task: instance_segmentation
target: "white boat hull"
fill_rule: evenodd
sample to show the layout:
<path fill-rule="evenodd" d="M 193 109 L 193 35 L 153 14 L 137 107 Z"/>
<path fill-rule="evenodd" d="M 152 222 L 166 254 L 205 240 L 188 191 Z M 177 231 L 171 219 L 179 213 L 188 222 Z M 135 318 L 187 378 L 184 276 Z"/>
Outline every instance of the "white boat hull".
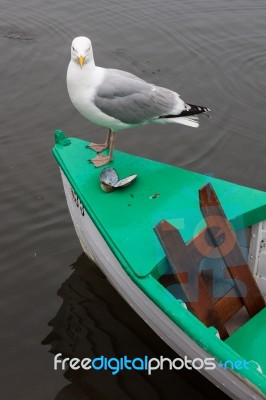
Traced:
<path fill-rule="evenodd" d="M 100 268 L 110 282 L 125 300 L 137 313 L 176 353 L 182 357 L 186 356 L 190 359 L 200 358 L 204 359 L 212 356 L 196 343 L 183 331 L 149 299 L 130 278 L 126 273 L 110 249 L 84 208 L 62 171 L 61 171 L 64 188 L 69 209 L 74 225 L 77 234 L 84 251 Z M 243 378 L 229 370 L 218 367 L 212 370 L 201 369 L 199 372 L 201 373 L 214 384 L 233 399 L 265 399 L 266 397 L 259 393 L 256 388 Z"/>

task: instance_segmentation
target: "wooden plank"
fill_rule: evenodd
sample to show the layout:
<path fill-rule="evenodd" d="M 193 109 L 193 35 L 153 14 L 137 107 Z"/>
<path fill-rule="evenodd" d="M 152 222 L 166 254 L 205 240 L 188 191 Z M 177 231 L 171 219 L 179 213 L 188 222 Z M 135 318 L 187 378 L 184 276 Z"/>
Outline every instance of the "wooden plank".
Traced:
<path fill-rule="evenodd" d="M 227 330 L 221 322 L 210 295 L 198 270 L 198 262 L 199 256 L 203 257 L 198 251 L 197 247 L 190 244 L 190 251 L 188 251 L 187 247 L 177 229 L 168 222 L 163 220 L 154 228 L 155 232 L 163 247 L 170 265 L 176 273 L 177 278 L 179 281 L 179 274 L 186 272 L 188 273 L 188 281 L 186 284 L 182 283 L 182 288 L 188 300 L 187 305 L 190 311 L 194 313 L 200 320 L 208 326 L 214 326 L 219 330 L 220 336 L 224 339 L 228 337 Z"/>
<path fill-rule="evenodd" d="M 235 288 L 232 288 L 225 296 L 219 299 L 218 300 L 215 304 L 215 308 L 222 323 L 224 324 L 229 320 L 242 308 L 244 304 L 242 300 L 242 298 L 237 297 L 238 293 L 236 292 Z"/>
<path fill-rule="evenodd" d="M 243 299 L 245 305 L 250 316 L 257 314 L 262 309 L 265 307 L 265 301 L 249 268 L 243 256 L 235 234 L 228 221 L 217 196 L 211 185 L 212 184 L 206 184 L 199 192 L 201 210 L 206 222 L 211 239 L 212 238 L 213 242 L 218 248 L 227 266 L 229 273 L 235 281 L 237 287 Z"/>
<path fill-rule="evenodd" d="M 224 339 L 229 336 L 224 325 L 244 304 L 251 317 L 265 307 L 265 303 L 254 278 L 243 256 L 235 234 L 225 214 L 217 196 L 210 183 L 199 190 L 200 208 L 206 222 L 206 227 L 201 231 L 190 241 L 186 244 L 178 230 L 168 222 L 163 219 L 154 229 L 159 239 L 174 273 L 165 278 L 159 280 L 166 285 L 176 282 L 180 283 L 187 300 L 188 309 L 192 312 L 204 323 L 208 326 L 213 325 L 219 330 L 220 336 Z M 213 296 L 213 278 L 208 276 L 202 277 L 199 268 L 200 261 L 211 253 L 214 248 L 218 249 L 227 267 L 224 271 L 224 280 L 232 278 L 234 286 L 221 298 L 214 301 Z"/>

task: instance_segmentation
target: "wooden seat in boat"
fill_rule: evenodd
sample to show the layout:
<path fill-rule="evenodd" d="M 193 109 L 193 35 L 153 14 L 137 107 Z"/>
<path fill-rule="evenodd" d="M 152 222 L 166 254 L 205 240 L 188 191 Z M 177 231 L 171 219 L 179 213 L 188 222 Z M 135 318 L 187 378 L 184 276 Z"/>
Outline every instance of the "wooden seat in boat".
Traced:
<path fill-rule="evenodd" d="M 249 359 L 257 359 L 256 355 L 252 356 L 251 352 L 258 353 L 260 344 L 264 339 L 266 349 L 266 312 L 264 299 L 251 272 L 238 244 L 235 233 L 226 217 L 218 198 L 212 186 L 207 183 L 199 192 L 199 198 L 200 208 L 207 226 L 192 240 L 187 243 L 184 242 L 180 233 L 175 227 L 165 220 L 161 221 L 154 229 L 163 247 L 170 265 L 174 273 L 170 276 L 162 277 L 161 282 L 165 281 L 166 285 L 173 278 L 180 284 L 185 296 L 188 309 L 207 326 L 215 326 L 219 332 L 221 339 L 225 339 L 234 348 L 239 348 L 240 355 L 246 354 L 244 350 L 252 332 L 258 330 L 258 339 L 253 341 L 251 346 L 246 351 Z M 218 249 L 226 266 L 225 271 L 230 278 L 232 283 L 231 287 L 224 296 L 215 298 L 208 288 L 199 268 L 200 261 L 212 252 L 214 248 Z M 225 325 L 244 305 L 251 319 L 244 325 L 229 337 L 228 331 Z M 266 356 L 264 363 L 266 367 Z"/>

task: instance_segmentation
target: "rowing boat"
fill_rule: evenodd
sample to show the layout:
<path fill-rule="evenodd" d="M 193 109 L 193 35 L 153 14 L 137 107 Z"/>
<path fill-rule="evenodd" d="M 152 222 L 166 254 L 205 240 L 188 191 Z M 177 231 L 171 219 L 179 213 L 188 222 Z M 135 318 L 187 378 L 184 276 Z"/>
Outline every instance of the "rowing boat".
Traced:
<path fill-rule="evenodd" d="M 87 147 L 89 143 L 77 138 L 68 138 L 60 131 L 56 131 L 53 154 L 59 166 L 67 202 L 77 235 L 85 252 L 100 268 L 119 293 L 152 329 L 180 356 L 192 360 L 214 358 L 215 368 L 199 368 L 200 372 L 223 391 L 234 399 L 266 399 L 266 309 L 262 300 L 252 317 L 246 320 L 241 314 L 226 330 L 226 336 L 216 323 L 221 311 L 221 304 L 229 304 L 228 295 L 235 283 L 243 305 L 249 309 L 238 283 L 247 274 L 242 264 L 248 264 L 254 292 L 248 294 L 253 307 L 258 290 L 263 298 L 266 294 L 266 193 L 258 190 L 133 155 L 117 151 L 110 166 L 115 169 L 121 178 L 136 174 L 138 178 L 130 185 L 107 193 L 102 190 L 99 177 L 104 167 L 96 168 L 87 160 L 95 155 Z M 182 267 L 178 251 L 180 244 L 175 246 L 166 240 L 159 228 L 170 226 L 174 237 L 182 238 L 182 246 L 200 243 L 197 238 L 201 238 L 205 244 L 196 250 L 201 255 L 199 264 L 191 257 L 192 270 L 198 269 L 200 275 L 211 270 L 211 296 L 201 304 L 198 298 L 199 311 L 205 308 L 214 312 L 211 316 L 209 312 L 206 321 L 194 312 L 195 301 L 189 301 L 190 291 L 187 278 L 182 282 L 182 272 L 175 270 L 175 263 Z M 213 215 L 204 216 L 199 197 L 202 188 L 211 188 L 219 200 L 219 212 L 225 213 L 215 217 L 213 226 L 208 226 Z M 217 248 L 223 252 L 223 245 L 233 257 L 243 257 L 241 266 L 227 265 L 229 271 L 242 271 L 240 278 L 228 279 L 217 275 L 217 271 L 224 271 L 227 254 L 217 256 Z M 220 228 L 219 220 L 222 226 L 225 220 L 234 241 L 228 241 L 227 233 L 217 235 Z M 214 244 L 205 234 L 210 233 L 222 240 L 221 244 Z M 188 264 L 189 255 L 186 259 L 186 273 L 191 276 Z M 216 304 L 209 306 L 210 298 L 216 297 Z M 223 296 L 227 303 L 219 302 Z M 205 254 L 207 246 L 211 251 Z M 230 288 L 224 288 L 229 283 Z"/>

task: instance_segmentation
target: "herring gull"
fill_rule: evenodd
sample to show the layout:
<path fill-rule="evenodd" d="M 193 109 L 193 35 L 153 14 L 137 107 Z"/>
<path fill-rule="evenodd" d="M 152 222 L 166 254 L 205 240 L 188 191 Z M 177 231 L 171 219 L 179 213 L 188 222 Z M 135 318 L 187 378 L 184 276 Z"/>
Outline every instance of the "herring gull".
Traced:
<path fill-rule="evenodd" d="M 163 124 L 176 123 L 194 127 L 199 127 L 198 114 L 205 113 L 210 111 L 207 107 L 197 106 L 185 103 L 176 92 L 150 83 L 130 73 L 120 70 L 103 68 L 95 65 L 91 41 L 85 37 L 78 37 L 73 40 L 71 47 L 71 58 L 67 73 L 67 85 L 69 96 L 74 106 L 85 118 L 98 125 L 108 128 L 108 134 L 105 144 L 92 143 L 89 147 L 99 153 L 109 148 L 109 155 L 98 154 L 95 158 L 89 160 L 97 167 L 107 164 L 113 159 L 113 151 L 117 132 L 129 128 L 151 124 Z"/>

